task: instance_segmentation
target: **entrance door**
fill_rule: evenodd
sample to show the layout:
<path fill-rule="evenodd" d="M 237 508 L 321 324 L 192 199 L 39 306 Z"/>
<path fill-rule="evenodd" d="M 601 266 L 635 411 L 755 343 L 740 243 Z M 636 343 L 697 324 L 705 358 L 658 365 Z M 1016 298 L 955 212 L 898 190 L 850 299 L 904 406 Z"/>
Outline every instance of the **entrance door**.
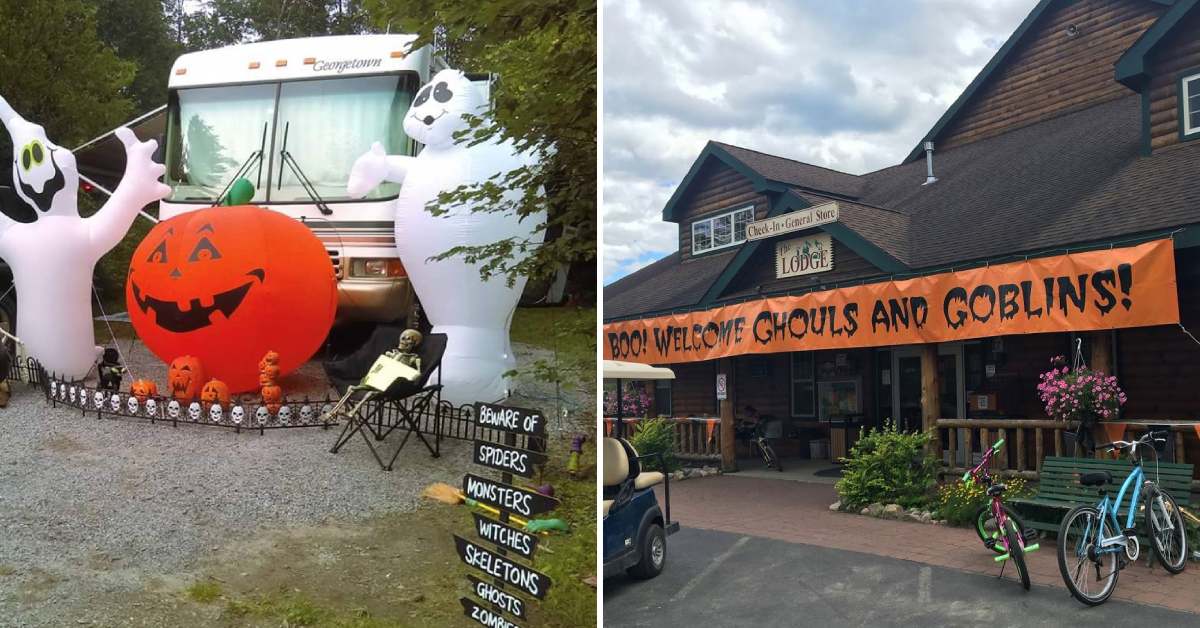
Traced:
<path fill-rule="evenodd" d="M 917 346 L 898 347 L 892 351 L 892 370 L 896 375 L 895 384 L 892 388 L 893 406 L 897 423 L 900 428 L 909 431 L 917 431 L 922 428 L 921 393 L 921 348 Z M 940 390 L 940 418 L 965 418 L 965 396 L 962 384 L 964 380 L 962 344 L 958 343 L 943 343 L 938 346 L 938 363 Z"/>

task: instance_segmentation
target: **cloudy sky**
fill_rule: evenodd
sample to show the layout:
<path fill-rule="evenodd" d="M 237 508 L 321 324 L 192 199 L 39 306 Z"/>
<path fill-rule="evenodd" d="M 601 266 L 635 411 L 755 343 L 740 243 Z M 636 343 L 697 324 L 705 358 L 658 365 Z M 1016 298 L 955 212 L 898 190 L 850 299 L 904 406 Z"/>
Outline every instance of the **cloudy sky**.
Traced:
<path fill-rule="evenodd" d="M 898 163 L 977 74 L 1038 0 L 801 0 L 770 2 L 726 2 L 683 0 L 603 0 L 603 273 L 607 284 L 675 250 L 677 225 L 661 222 L 661 209 L 704 145 L 710 138 L 856 174 Z"/>

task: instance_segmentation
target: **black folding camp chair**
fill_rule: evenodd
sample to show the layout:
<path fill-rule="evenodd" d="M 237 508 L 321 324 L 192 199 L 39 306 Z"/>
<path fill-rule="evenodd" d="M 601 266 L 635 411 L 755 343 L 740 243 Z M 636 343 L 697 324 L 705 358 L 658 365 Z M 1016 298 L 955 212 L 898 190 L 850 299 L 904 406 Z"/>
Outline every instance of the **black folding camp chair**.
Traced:
<path fill-rule="evenodd" d="M 329 413 L 334 417 L 344 419 L 346 424 L 330 452 L 335 454 L 357 433 L 361 435 L 382 469 L 390 471 L 397 457 L 412 436 L 416 436 L 435 458 L 440 456 L 441 394 L 440 363 L 446 347 L 447 335 L 439 333 L 426 335 L 419 349 L 421 372 L 418 380 L 395 379 L 386 390 L 362 389 L 355 391 L 349 390 Z M 382 441 L 397 428 L 407 428 L 406 434 L 386 465 L 371 440 Z M 433 445 L 426 438 L 420 417 L 427 414 L 433 414 Z M 431 383 L 429 378 L 436 371 L 435 382 Z"/>

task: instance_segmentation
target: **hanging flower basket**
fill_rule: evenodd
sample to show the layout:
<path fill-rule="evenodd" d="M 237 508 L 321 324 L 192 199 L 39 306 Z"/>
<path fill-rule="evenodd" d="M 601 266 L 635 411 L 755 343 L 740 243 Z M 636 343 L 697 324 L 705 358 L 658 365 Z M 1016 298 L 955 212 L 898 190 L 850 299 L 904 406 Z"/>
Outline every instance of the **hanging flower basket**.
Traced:
<path fill-rule="evenodd" d="M 1116 418 L 1119 408 L 1126 402 L 1127 397 L 1117 384 L 1117 378 L 1098 371 L 1094 371 L 1083 365 L 1073 368 L 1067 367 L 1063 356 L 1056 356 L 1052 361 L 1052 369 L 1040 375 L 1040 382 L 1037 388 L 1047 414 L 1052 419 L 1066 422 L 1078 421 L 1085 425 Z"/>

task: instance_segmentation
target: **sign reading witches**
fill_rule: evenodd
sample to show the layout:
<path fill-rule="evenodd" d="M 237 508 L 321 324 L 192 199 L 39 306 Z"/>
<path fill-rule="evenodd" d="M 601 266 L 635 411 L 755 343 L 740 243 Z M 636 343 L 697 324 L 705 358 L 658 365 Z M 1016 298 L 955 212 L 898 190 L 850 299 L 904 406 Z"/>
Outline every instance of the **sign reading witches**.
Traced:
<path fill-rule="evenodd" d="M 1062 255 L 901 280 L 739 303 L 705 311 L 605 324 L 604 341 L 605 358 L 655 364 L 696 361 L 743 354 L 941 342 L 1014 334 L 1109 329 L 1179 323 L 1178 302 L 1172 241 L 1159 240 L 1132 247 Z"/>

